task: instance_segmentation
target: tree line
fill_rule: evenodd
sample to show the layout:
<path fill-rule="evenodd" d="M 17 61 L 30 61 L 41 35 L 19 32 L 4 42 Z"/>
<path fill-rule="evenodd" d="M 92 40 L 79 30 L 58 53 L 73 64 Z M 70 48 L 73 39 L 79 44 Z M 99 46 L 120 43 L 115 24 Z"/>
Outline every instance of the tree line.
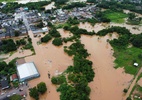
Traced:
<path fill-rule="evenodd" d="M 125 48 L 130 44 L 131 44 L 136 47 L 138 48 L 142 48 L 142 33 L 140 34 L 135 34 L 131 35 L 133 34 L 127 29 L 125 27 L 113 26 L 113 27 L 106 29 L 100 30 L 97 34 L 97 35 L 102 36 L 104 36 L 108 34 L 108 33 L 112 34 L 114 32 L 118 32 L 116 33 L 120 35 L 119 36 L 118 39 L 114 39 L 110 41 L 109 41 L 112 46 L 116 48 L 123 49 L 121 48 Z"/>
<path fill-rule="evenodd" d="M 131 2 L 128 0 L 125 1 L 125 0 L 123 2 L 119 2 L 119 3 L 116 1 L 110 1 L 112 2 L 107 1 L 103 1 L 98 3 L 97 6 L 102 8 L 114 10 L 121 9 L 125 9 L 138 13 L 142 14 L 142 9 L 139 9 L 136 7 L 141 6 L 141 3 L 135 3 Z M 92 0 L 88 0 L 88 2 L 92 2 Z"/>
<path fill-rule="evenodd" d="M 45 93 L 47 90 L 46 84 L 43 82 L 38 83 L 40 84 L 36 84 L 38 85 L 34 87 L 29 89 L 29 95 L 35 99 L 35 100 L 39 100 L 39 94 L 41 94 L 41 95 Z"/>
<path fill-rule="evenodd" d="M 1 10 L 1 12 L 6 13 L 14 13 L 17 8 L 24 7 L 28 7 L 29 10 L 40 10 L 38 11 L 44 10 L 43 7 L 43 6 L 47 5 L 51 3 L 50 1 L 42 1 L 38 2 L 31 2 L 24 4 L 19 4 L 16 2 L 8 2 L 5 7 L 4 6 Z"/>
<path fill-rule="evenodd" d="M 0 64 L 0 74 L 4 75 L 8 76 L 6 75 L 11 75 L 15 73 L 16 73 L 16 64 L 14 63 L 16 63 L 15 59 L 13 60 L 11 60 L 8 64 L 4 61 L 1 61 Z"/>
<path fill-rule="evenodd" d="M 64 29 L 69 31 L 74 35 L 71 37 L 67 38 L 63 38 L 64 43 L 65 42 L 75 40 L 69 47 L 64 47 L 64 51 L 70 56 L 73 56 L 73 64 L 72 66 L 68 66 L 67 70 L 61 75 L 60 75 L 56 77 L 52 77 L 51 82 L 56 85 L 59 85 L 59 88 L 56 90 L 61 93 L 60 95 L 60 99 L 63 100 L 68 100 L 66 99 L 73 100 L 90 100 L 89 96 L 91 91 L 90 87 L 88 85 L 89 82 L 93 81 L 93 79 L 95 75 L 94 70 L 92 68 L 92 61 L 90 61 L 86 58 L 90 55 L 87 51 L 88 50 L 84 48 L 84 44 L 81 44 L 80 40 L 79 39 L 81 35 L 82 34 L 89 35 L 93 35 L 96 33 L 94 32 L 88 32 L 87 30 L 78 28 L 78 26 L 72 26 L 74 27 L 66 26 L 65 25 Z"/>

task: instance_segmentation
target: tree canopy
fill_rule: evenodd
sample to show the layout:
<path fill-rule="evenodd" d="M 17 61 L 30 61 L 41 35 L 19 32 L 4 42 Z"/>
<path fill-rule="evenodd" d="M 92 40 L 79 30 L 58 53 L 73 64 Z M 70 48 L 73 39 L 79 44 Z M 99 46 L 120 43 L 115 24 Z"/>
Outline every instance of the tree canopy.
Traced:
<path fill-rule="evenodd" d="M 45 35 L 45 36 L 41 38 L 41 42 L 44 42 L 45 43 L 51 40 L 53 38 L 48 34 Z"/>
<path fill-rule="evenodd" d="M 17 50 L 17 48 L 15 42 L 11 39 L 7 39 L 9 40 L 2 40 L 2 45 L 0 49 L 0 51 L 4 52 L 5 53 L 6 53 Z"/>
<path fill-rule="evenodd" d="M 38 91 L 39 93 L 44 94 L 47 90 L 46 84 L 44 82 L 40 82 L 37 86 Z"/>
<path fill-rule="evenodd" d="M 35 87 L 31 88 L 29 90 L 29 95 L 35 99 L 35 100 L 39 100 L 39 98 L 38 89 Z"/>
<path fill-rule="evenodd" d="M 62 45 L 62 39 L 60 38 L 55 38 L 52 42 L 52 44 L 56 45 L 54 46 L 58 46 Z"/>

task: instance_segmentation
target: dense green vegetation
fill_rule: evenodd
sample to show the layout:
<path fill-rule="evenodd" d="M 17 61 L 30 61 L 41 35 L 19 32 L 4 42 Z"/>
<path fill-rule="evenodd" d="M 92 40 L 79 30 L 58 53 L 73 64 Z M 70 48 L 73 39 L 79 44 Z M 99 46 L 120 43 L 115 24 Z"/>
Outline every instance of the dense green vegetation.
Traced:
<path fill-rule="evenodd" d="M 134 13 L 128 13 L 128 18 L 126 23 L 132 25 L 138 25 L 142 23 L 142 17 L 135 16 L 137 15 Z"/>
<path fill-rule="evenodd" d="M 0 48 L 0 52 L 9 53 L 9 52 L 17 50 L 17 48 L 15 42 L 11 39 L 7 39 L 9 40 L 2 40 L 2 46 Z"/>
<path fill-rule="evenodd" d="M 89 23 L 93 26 L 98 22 L 100 21 L 94 18 L 88 18 L 82 21 L 84 24 L 84 22 L 88 22 Z"/>
<path fill-rule="evenodd" d="M 21 100 L 22 98 L 22 96 L 15 94 L 11 96 L 10 95 L 10 100 Z"/>
<path fill-rule="evenodd" d="M 91 54 L 88 54 L 87 49 L 84 49 L 84 44 L 81 44 L 80 41 L 76 41 L 78 42 L 72 44 L 67 48 L 64 49 L 64 50 L 69 56 L 76 55 L 81 55 L 85 58 L 89 56 Z"/>
<path fill-rule="evenodd" d="M 87 0 L 88 3 L 97 3 L 97 0 Z"/>
<path fill-rule="evenodd" d="M 63 38 L 62 40 L 66 43 L 69 41 L 73 42 L 73 41 L 78 39 L 79 37 L 80 36 L 72 35 L 74 36 Z"/>
<path fill-rule="evenodd" d="M 56 28 L 52 28 L 49 32 L 49 34 L 53 37 L 61 37 L 60 33 L 58 32 Z"/>
<path fill-rule="evenodd" d="M 80 55 L 78 54 L 80 53 L 77 53 L 78 51 L 80 50 L 76 51 L 76 55 L 75 53 L 73 60 L 74 61 L 73 66 L 70 66 L 69 69 L 67 77 L 68 81 L 68 83 L 64 82 L 66 81 L 61 81 L 62 85 L 61 83 L 60 86 L 57 90 L 59 92 L 61 92 L 60 99 L 62 100 L 66 100 L 68 98 L 70 100 L 90 100 L 89 97 L 90 92 L 91 90 L 88 86 L 88 82 L 91 82 L 93 80 L 94 76 L 94 72 L 92 68 L 92 62 L 84 58 L 84 54 Z M 56 83 L 58 79 L 56 79 L 55 80 L 53 76 L 52 83 Z M 54 82 L 53 82 L 53 78 L 54 80 Z M 78 48 L 80 48 L 79 46 Z M 70 68 L 71 67 L 73 68 Z"/>
<path fill-rule="evenodd" d="M 53 1 L 58 5 L 60 5 L 64 4 L 70 0 L 50 0 Z"/>
<path fill-rule="evenodd" d="M 109 2 L 110 1 L 104 1 L 100 3 L 99 2 L 97 6 L 100 7 L 107 9 L 116 10 L 121 9 L 125 9 L 139 13 L 141 13 L 142 15 L 142 9 L 139 9 L 138 6 L 141 6 L 141 3 L 132 3 L 132 2 L 128 0 L 124 0 L 123 2 L 119 2 L 119 4 L 117 1 L 113 1 Z M 87 1 L 91 1 L 93 0 L 89 0 Z"/>
<path fill-rule="evenodd" d="M 135 35 L 132 36 L 130 40 L 133 46 L 140 48 L 142 48 L 142 32 L 141 34 Z"/>
<path fill-rule="evenodd" d="M 23 38 L 24 39 L 16 40 L 16 44 L 18 47 L 24 45 L 26 45 L 26 40 Z"/>
<path fill-rule="evenodd" d="M 39 82 L 41 83 L 37 84 L 37 88 L 36 86 L 32 88 L 29 89 L 29 95 L 35 99 L 35 100 L 39 100 L 39 93 L 42 94 L 44 94 L 47 90 L 46 84 L 43 82 Z"/>
<path fill-rule="evenodd" d="M 37 25 L 36 23 L 36 27 L 39 28 L 43 28 L 44 26 L 42 21 L 40 21 Z"/>
<path fill-rule="evenodd" d="M 102 36 L 104 36 L 108 34 L 109 33 L 117 32 L 117 34 L 121 35 L 119 36 L 126 35 L 131 35 L 130 31 L 124 27 L 114 26 L 113 27 L 106 29 L 100 30 L 97 34 L 97 35 Z"/>
<path fill-rule="evenodd" d="M 42 1 L 38 2 L 31 2 L 24 4 L 19 4 L 16 2 L 8 2 L 4 8 L 0 10 L 4 13 L 14 13 L 15 9 L 22 7 L 28 7 L 29 10 L 40 10 L 38 11 L 44 10 L 43 7 L 45 5 L 47 5 L 51 3 L 52 2 L 45 1 Z"/>
<path fill-rule="evenodd" d="M 16 73 L 16 66 L 15 62 L 16 64 L 16 59 L 15 59 L 11 61 L 7 64 L 6 62 L 2 61 L 0 63 L 0 74 L 5 75 L 11 75 Z"/>
<path fill-rule="evenodd" d="M 94 35 L 96 33 L 94 31 L 90 32 L 89 33 L 86 29 L 82 29 L 77 26 L 74 26 L 69 29 L 70 31 L 71 32 L 75 35 L 79 35 L 80 37 L 81 34 L 88 35 Z"/>
<path fill-rule="evenodd" d="M 67 70 L 67 71 L 63 72 L 65 73 L 57 77 L 52 77 L 51 82 L 54 84 L 59 85 L 59 88 L 56 90 L 59 92 L 61 92 L 60 99 L 63 100 L 68 100 L 66 99 L 73 100 L 90 100 L 89 97 L 90 92 L 91 90 L 88 86 L 88 82 L 94 81 L 93 80 L 94 76 L 94 72 L 92 68 L 92 62 L 86 59 L 90 54 L 87 51 L 87 49 L 84 49 L 84 45 L 82 44 L 81 43 L 79 39 L 81 34 L 92 35 L 96 34 L 93 32 L 87 32 L 87 30 L 81 29 L 80 30 L 77 26 L 69 27 L 71 26 L 67 26 L 63 28 L 66 30 L 68 30 L 72 32 L 73 36 L 67 38 L 63 38 L 63 41 L 66 42 L 76 40 L 68 47 L 64 47 L 64 51 L 70 56 L 73 56 L 73 66 L 69 66 Z"/>
<path fill-rule="evenodd" d="M 52 77 L 51 82 L 54 84 L 59 85 L 65 83 L 66 83 L 66 79 L 65 76 L 61 75 L 60 76 L 54 77 Z"/>
<path fill-rule="evenodd" d="M 35 99 L 35 100 L 39 100 L 39 96 L 38 91 L 36 87 L 32 87 L 34 88 L 30 88 L 29 91 L 29 95 Z"/>
<path fill-rule="evenodd" d="M 14 2 L 16 0 L 0 0 L 0 2 Z"/>
<path fill-rule="evenodd" d="M 46 84 L 44 82 L 40 82 L 37 86 L 38 91 L 40 94 L 44 94 L 47 90 Z"/>
<path fill-rule="evenodd" d="M 75 17 L 74 18 L 70 17 L 69 18 L 67 21 L 68 24 L 70 25 L 74 25 L 79 24 L 79 20 Z"/>
<path fill-rule="evenodd" d="M 53 38 L 48 34 L 45 35 L 45 36 L 41 38 L 41 42 L 44 42 L 45 43 L 51 40 Z"/>
<path fill-rule="evenodd" d="M 62 39 L 60 38 L 55 38 L 52 42 L 52 44 L 56 45 L 54 46 L 58 46 L 62 45 Z"/>
<path fill-rule="evenodd" d="M 85 7 L 86 5 L 86 3 L 80 2 L 76 2 L 69 4 L 63 7 L 63 9 L 71 9 L 77 7 Z"/>

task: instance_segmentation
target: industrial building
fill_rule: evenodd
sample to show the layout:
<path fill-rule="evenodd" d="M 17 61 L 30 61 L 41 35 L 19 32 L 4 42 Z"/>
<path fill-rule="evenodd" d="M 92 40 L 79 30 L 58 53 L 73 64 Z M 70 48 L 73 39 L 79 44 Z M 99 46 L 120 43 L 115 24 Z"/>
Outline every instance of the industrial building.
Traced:
<path fill-rule="evenodd" d="M 35 64 L 33 63 L 35 62 L 28 62 L 30 63 L 26 63 L 18 65 L 17 66 L 17 71 L 19 78 L 20 83 L 21 82 L 33 79 L 34 78 L 36 78 L 40 76 L 40 75 L 37 69 L 36 68 Z"/>

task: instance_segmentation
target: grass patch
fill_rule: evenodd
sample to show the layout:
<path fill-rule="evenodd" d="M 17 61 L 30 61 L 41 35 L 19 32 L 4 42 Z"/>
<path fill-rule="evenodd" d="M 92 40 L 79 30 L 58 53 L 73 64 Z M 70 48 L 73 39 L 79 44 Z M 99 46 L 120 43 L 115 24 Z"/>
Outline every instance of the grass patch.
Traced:
<path fill-rule="evenodd" d="M 136 87 L 137 91 L 142 92 L 142 87 L 140 85 L 136 85 L 138 86 Z"/>
<path fill-rule="evenodd" d="M 142 24 L 142 21 L 136 20 L 127 20 L 127 24 L 134 25 L 138 25 Z"/>
<path fill-rule="evenodd" d="M 57 29 L 62 28 L 65 26 L 71 26 L 67 23 L 63 23 L 59 24 L 55 24 L 55 28 Z"/>
<path fill-rule="evenodd" d="M 136 82 L 138 82 L 142 77 L 142 72 L 138 77 Z"/>
<path fill-rule="evenodd" d="M 128 15 L 122 12 L 115 12 L 110 10 L 106 10 L 105 13 L 105 17 L 111 20 L 111 22 L 118 23 L 124 23 L 125 22 L 124 18 L 128 17 Z"/>
<path fill-rule="evenodd" d="M 133 74 L 131 75 L 136 75 L 140 67 L 134 67 L 133 64 L 135 62 L 139 64 L 139 66 L 142 66 L 142 61 L 141 63 L 142 58 L 141 58 L 138 56 L 142 54 L 142 50 L 138 48 L 134 47 L 130 47 L 132 48 L 123 49 L 123 50 L 114 49 L 115 52 L 114 53 L 115 58 L 116 58 L 114 62 L 116 63 L 116 64 L 115 68 L 122 67 L 124 67 L 126 73 Z"/>

